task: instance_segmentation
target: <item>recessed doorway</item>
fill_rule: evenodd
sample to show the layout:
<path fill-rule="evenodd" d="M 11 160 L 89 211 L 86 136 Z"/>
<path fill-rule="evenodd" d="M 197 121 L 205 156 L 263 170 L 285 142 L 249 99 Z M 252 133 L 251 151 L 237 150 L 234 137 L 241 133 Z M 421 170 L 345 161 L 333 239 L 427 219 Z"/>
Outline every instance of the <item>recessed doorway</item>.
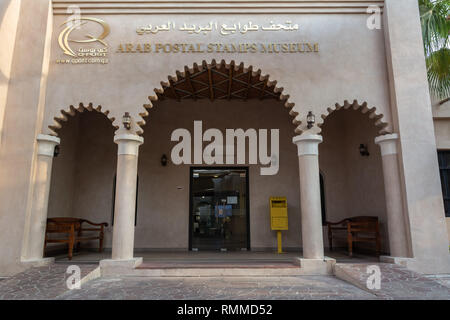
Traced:
<path fill-rule="evenodd" d="M 241 251 L 250 249 L 249 220 L 249 194 L 248 190 L 249 182 L 249 172 L 248 168 L 226 168 L 218 167 L 210 168 L 191 168 L 190 173 L 190 227 L 189 248 L 193 251 Z"/>

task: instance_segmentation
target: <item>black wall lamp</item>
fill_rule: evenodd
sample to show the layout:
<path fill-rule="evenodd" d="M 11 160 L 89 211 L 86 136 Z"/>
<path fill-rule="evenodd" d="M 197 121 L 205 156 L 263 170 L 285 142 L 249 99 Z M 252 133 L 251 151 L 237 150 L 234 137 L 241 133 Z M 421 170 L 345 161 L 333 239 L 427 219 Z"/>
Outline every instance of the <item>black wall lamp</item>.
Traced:
<path fill-rule="evenodd" d="M 54 156 L 55 158 L 59 156 L 60 152 L 60 146 L 58 145 L 56 146 L 55 147 L 54 152 Z"/>
<path fill-rule="evenodd" d="M 130 130 L 131 128 L 131 124 L 132 120 L 130 114 L 127 112 L 126 112 L 123 117 L 122 122 L 123 124 L 125 129 Z"/>
<path fill-rule="evenodd" d="M 168 163 L 168 159 L 166 155 L 164 154 L 161 158 L 161 165 L 164 167 L 166 167 Z"/>
<path fill-rule="evenodd" d="M 314 126 L 315 122 L 315 115 L 311 112 L 313 111 L 309 111 L 309 112 L 307 116 L 307 128 L 310 129 Z"/>
<path fill-rule="evenodd" d="M 361 156 L 368 156 L 366 157 L 370 156 L 370 153 L 369 153 L 367 145 L 363 144 L 360 144 L 359 149 Z"/>

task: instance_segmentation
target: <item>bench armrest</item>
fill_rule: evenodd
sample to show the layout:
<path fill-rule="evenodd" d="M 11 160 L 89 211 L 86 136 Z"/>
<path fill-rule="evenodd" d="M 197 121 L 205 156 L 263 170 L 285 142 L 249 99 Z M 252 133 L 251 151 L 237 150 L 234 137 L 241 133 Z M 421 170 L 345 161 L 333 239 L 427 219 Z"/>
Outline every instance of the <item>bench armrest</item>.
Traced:
<path fill-rule="evenodd" d="M 105 222 L 101 223 L 94 223 L 88 220 L 83 220 L 82 223 L 86 223 L 93 226 L 99 226 L 108 227 L 108 223 Z"/>
<path fill-rule="evenodd" d="M 348 219 L 344 219 L 338 222 L 331 222 L 327 221 L 325 222 L 327 226 L 339 225 L 343 225 L 344 223 L 348 223 Z"/>

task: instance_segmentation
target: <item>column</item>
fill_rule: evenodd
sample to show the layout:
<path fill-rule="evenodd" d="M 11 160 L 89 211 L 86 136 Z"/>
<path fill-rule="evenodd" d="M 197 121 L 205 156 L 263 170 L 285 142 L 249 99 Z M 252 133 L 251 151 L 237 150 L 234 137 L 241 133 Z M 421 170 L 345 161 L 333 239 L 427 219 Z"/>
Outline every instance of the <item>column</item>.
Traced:
<path fill-rule="evenodd" d="M 44 246 L 46 225 L 52 169 L 55 147 L 60 144 L 60 139 L 56 137 L 47 135 L 38 135 L 37 140 L 37 155 L 34 179 L 34 188 L 32 200 L 31 214 L 29 221 L 27 241 L 27 245 L 24 252 L 24 261 L 38 261 L 43 259 L 43 252 Z"/>
<path fill-rule="evenodd" d="M 293 138 L 293 142 L 297 145 L 298 149 L 299 162 L 300 184 L 301 217 L 302 229 L 303 257 L 307 259 L 324 259 L 324 254 L 323 235 L 321 215 L 320 178 L 318 156 L 318 146 L 323 140 L 321 135 L 304 134 Z"/>
<path fill-rule="evenodd" d="M 118 146 L 118 158 L 117 169 L 116 190 L 114 222 L 112 252 L 112 260 L 133 260 L 135 221 L 137 172 L 139 146 L 145 141 L 142 137 L 132 134 L 122 134 L 116 136 L 114 141 Z"/>
<path fill-rule="evenodd" d="M 379 145 L 381 149 L 386 205 L 388 224 L 390 255 L 393 257 L 408 257 L 408 245 L 403 205 L 402 198 L 402 194 L 397 154 L 397 150 L 398 134 L 390 134 L 375 138 L 375 143 Z"/>

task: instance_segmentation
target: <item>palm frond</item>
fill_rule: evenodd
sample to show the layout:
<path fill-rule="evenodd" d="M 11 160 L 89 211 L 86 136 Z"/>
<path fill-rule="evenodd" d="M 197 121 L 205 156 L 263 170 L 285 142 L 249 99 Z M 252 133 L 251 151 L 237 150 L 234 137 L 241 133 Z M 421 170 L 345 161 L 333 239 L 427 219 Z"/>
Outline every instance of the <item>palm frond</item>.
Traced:
<path fill-rule="evenodd" d="M 450 27 L 449 13 L 450 7 L 450 0 L 419 0 L 424 47 L 427 60 L 428 77 L 431 93 L 439 99 L 444 99 L 450 97 L 450 43 L 449 39 Z"/>

